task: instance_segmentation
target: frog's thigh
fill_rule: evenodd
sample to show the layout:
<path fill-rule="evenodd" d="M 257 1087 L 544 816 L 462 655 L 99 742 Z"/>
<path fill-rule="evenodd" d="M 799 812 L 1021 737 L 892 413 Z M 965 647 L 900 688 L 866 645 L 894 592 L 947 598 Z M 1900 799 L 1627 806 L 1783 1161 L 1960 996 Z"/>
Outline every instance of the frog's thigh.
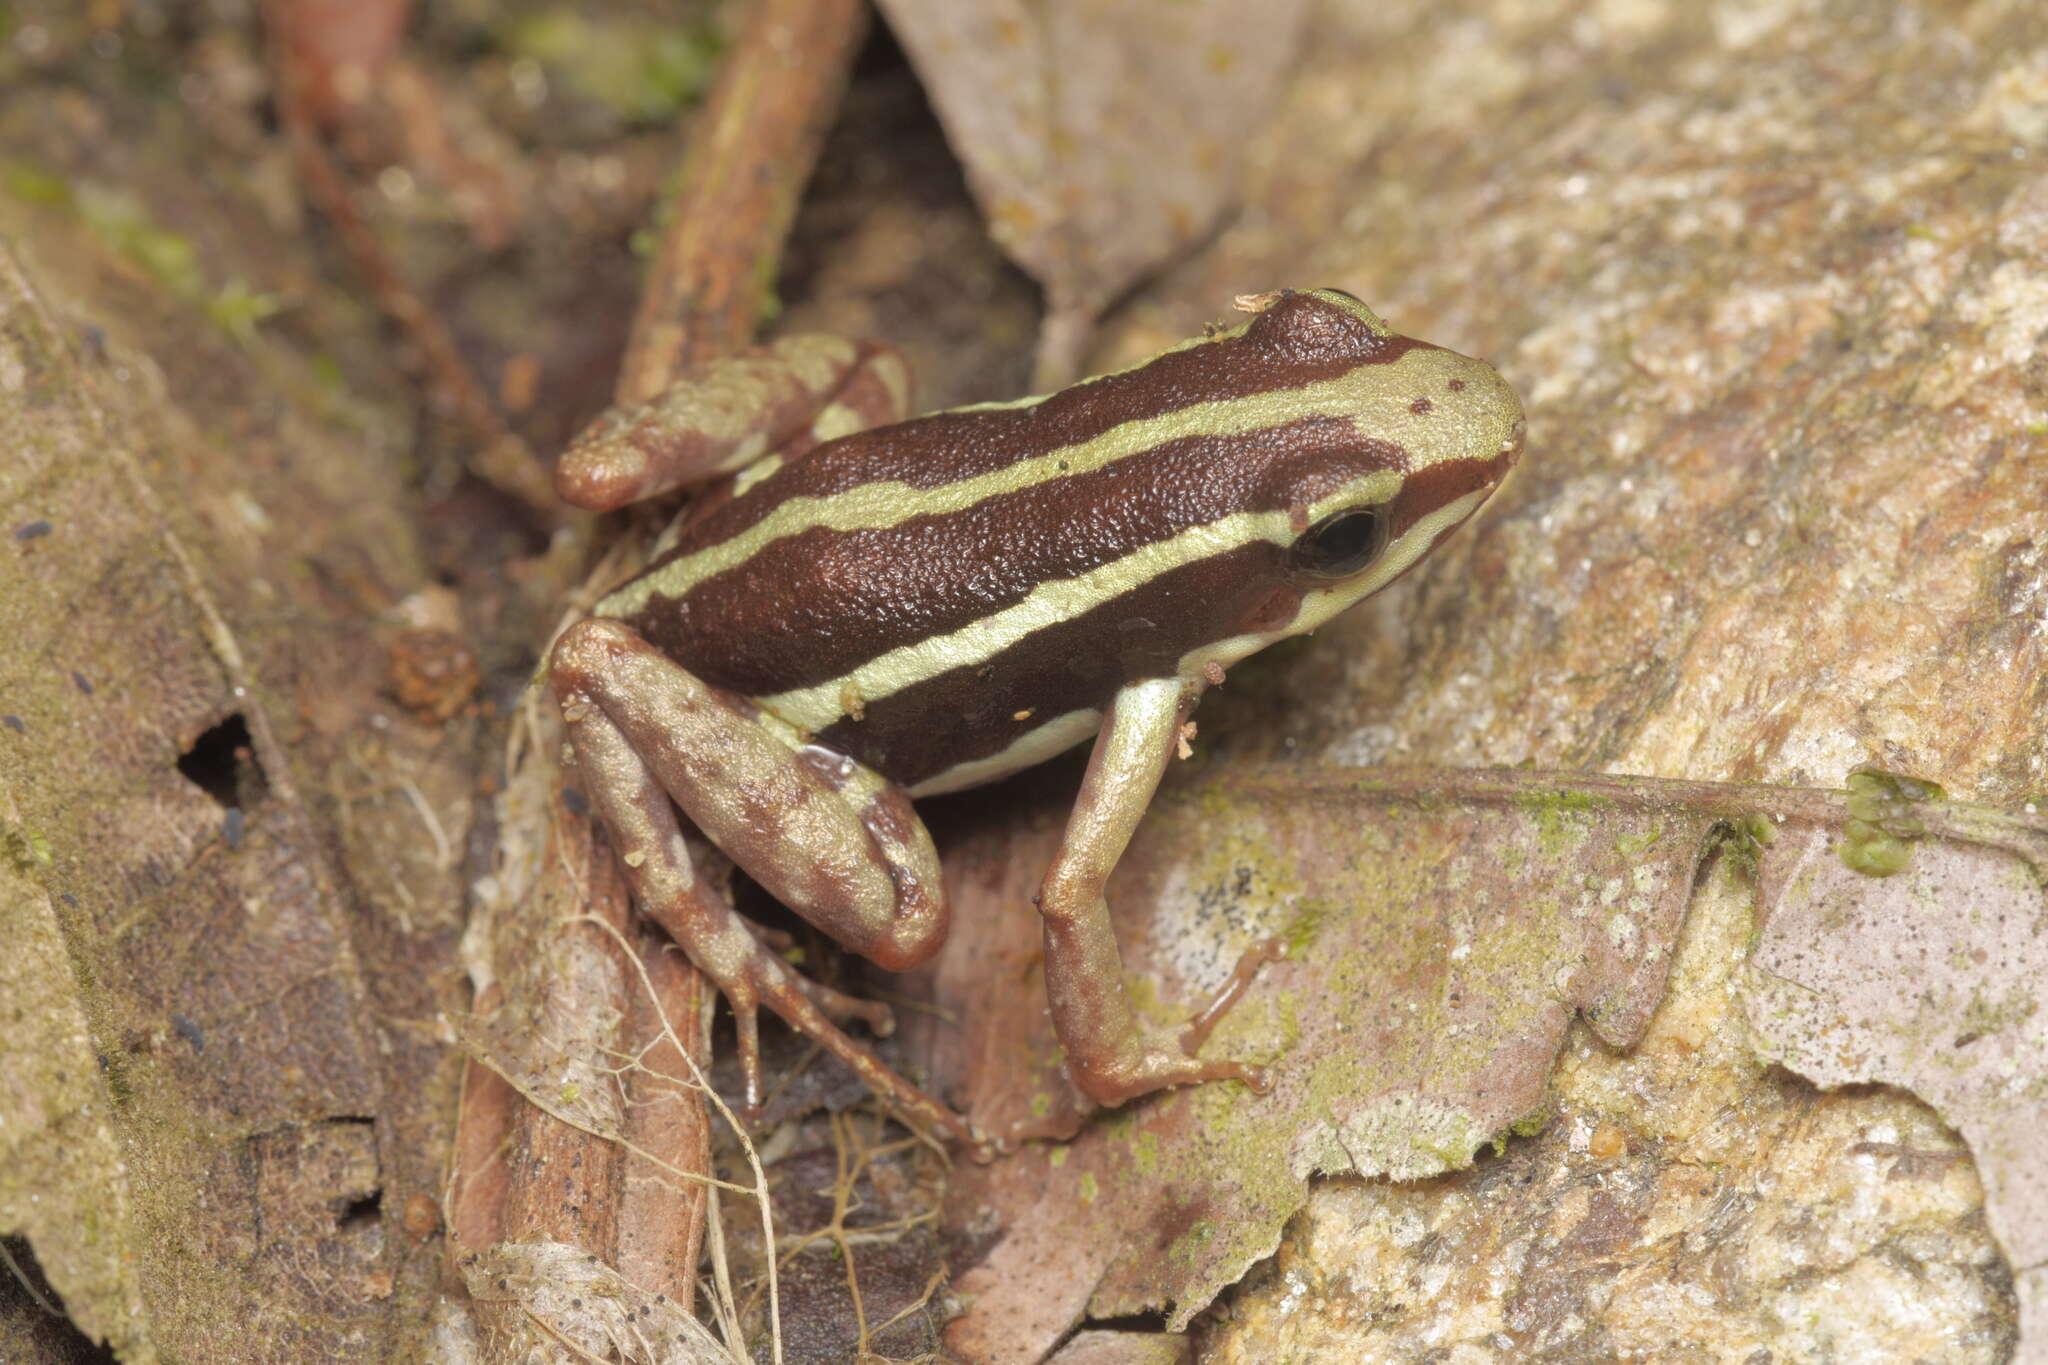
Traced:
<path fill-rule="evenodd" d="M 1109 875 L 1128 844 L 1174 750 L 1193 697 L 1179 679 L 1167 678 L 1132 684 L 1121 690 L 1104 719 L 1077 804 L 1041 892 L 1047 990 L 1054 1022 L 1077 1084 L 1091 1098 L 1107 1106 L 1169 1086 L 1233 1078 L 1262 1086 L 1260 1069 L 1233 1061 L 1207 1061 L 1149 1044 L 1126 995 L 1120 955 L 1103 892 Z"/>
<path fill-rule="evenodd" d="M 748 702 L 703 683 L 618 621 L 590 620 L 571 628 L 557 645 L 552 673 L 566 709 L 579 701 L 602 712 L 691 821 L 775 897 L 849 948 L 888 970 L 905 970 L 927 961 L 943 942 L 947 924 L 936 851 L 904 793 L 854 761 L 813 748 L 793 749 Z"/>

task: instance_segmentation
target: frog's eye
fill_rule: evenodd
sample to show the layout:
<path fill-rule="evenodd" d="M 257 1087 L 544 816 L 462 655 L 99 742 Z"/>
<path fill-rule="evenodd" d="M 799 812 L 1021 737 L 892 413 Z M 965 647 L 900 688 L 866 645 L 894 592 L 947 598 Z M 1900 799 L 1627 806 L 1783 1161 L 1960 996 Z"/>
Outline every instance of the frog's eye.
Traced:
<path fill-rule="evenodd" d="M 1294 543 L 1291 550 L 1291 565 L 1296 571 L 1318 577 L 1335 578 L 1351 575 L 1372 562 L 1386 545 L 1390 509 L 1383 504 L 1344 509 L 1331 514 L 1305 531 Z"/>

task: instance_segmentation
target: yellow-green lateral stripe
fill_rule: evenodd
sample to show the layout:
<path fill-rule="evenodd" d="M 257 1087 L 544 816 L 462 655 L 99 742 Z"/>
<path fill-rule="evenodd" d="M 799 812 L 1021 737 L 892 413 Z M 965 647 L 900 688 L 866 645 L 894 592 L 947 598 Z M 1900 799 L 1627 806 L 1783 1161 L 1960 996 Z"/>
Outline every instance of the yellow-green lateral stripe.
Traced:
<path fill-rule="evenodd" d="M 1182 438 L 1238 436 L 1314 417 L 1351 420 L 1361 438 L 1399 445 L 1414 466 L 1472 454 L 1471 433 L 1458 424 L 1412 410 L 1412 400 L 1470 372 L 1473 362 L 1447 351 L 1418 347 L 1389 364 L 1371 363 L 1314 384 L 1201 403 L 1123 422 L 1092 439 L 1028 455 L 989 473 L 922 490 L 893 479 L 844 490 L 827 497 L 793 497 L 724 542 L 678 558 L 621 588 L 597 604 L 598 615 L 633 616 L 655 598 L 677 598 L 705 579 L 736 568 L 773 542 L 817 528 L 846 532 L 889 527 L 914 516 L 942 516 L 1045 481 L 1094 471 Z"/>
<path fill-rule="evenodd" d="M 1236 513 L 1145 545 L 1079 576 L 1041 584 L 1021 600 L 958 629 L 885 652 L 845 674 L 821 683 L 760 698 L 763 706 L 806 730 L 821 730 L 857 706 L 881 700 L 923 680 L 954 669 L 980 664 L 1038 631 L 1073 618 L 1181 566 L 1219 555 L 1260 540 L 1283 546 L 1292 543 L 1302 525 L 1286 509 Z M 1334 508 L 1387 501 L 1400 489 L 1401 475 L 1382 471 L 1345 484 L 1304 511 L 1310 523 Z"/>

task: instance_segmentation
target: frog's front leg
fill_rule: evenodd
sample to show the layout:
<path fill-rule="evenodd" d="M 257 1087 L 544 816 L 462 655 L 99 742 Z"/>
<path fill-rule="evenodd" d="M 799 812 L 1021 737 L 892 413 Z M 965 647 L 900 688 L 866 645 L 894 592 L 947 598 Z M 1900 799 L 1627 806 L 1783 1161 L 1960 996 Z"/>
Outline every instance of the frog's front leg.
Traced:
<path fill-rule="evenodd" d="M 1077 1084 L 1095 1102 L 1110 1106 L 1165 1087 L 1234 1078 L 1263 1092 L 1267 1085 L 1262 1068 L 1228 1060 L 1205 1061 L 1191 1055 L 1221 1014 L 1241 991 L 1250 967 L 1280 955 L 1277 940 L 1254 944 L 1217 998 L 1196 1015 L 1177 1050 L 1160 1048 L 1147 1041 L 1125 992 L 1120 956 L 1103 893 L 1108 877 L 1127 846 L 1181 738 L 1182 728 L 1198 694 L 1193 684 L 1172 676 L 1128 685 L 1119 692 L 1103 720 L 1076 805 L 1041 891 L 1046 979 L 1053 1020 Z"/>
<path fill-rule="evenodd" d="M 849 1065 L 869 1086 L 905 1111 L 973 1143 L 980 1140 L 964 1119 L 911 1085 L 831 1020 L 858 1015 L 886 1034 L 891 1023 L 885 1007 L 864 1004 L 805 981 L 755 935 L 725 900 L 695 876 L 671 802 L 768 891 L 851 949 L 894 971 L 926 961 L 942 943 L 947 923 L 935 850 L 904 795 L 852 761 L 798 747 L 748 702 L 701 682 L 620 621 L 592 618 L 568 629 L 555 646 L 550 672 L 586 791 L 615 843 L 637 900 L 717 985 L 736 1013 L 748 1105 L 759 1106 L 762 1092 L 755 1008 L 764 1004 Z"/>

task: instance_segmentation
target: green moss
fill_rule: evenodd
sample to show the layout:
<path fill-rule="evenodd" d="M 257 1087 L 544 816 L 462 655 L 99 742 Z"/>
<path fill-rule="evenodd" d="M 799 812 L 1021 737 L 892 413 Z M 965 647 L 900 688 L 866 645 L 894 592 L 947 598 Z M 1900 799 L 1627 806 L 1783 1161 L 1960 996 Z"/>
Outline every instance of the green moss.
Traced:
<path fill-rule="evenodd" d="M 1138 1134 L 1136 1141 L 1131 1144 L 1131 1155 L 1133 1163 L 1140 1173 L 1149 1176 L 1157 1174 L 1160 1163 L 1160 1145 L 1156 1135 L 1150 1132 Z"/>
<path fill-rule="evenodd" d="M 1905 869 L 1910 860 L 1911 847 L 1908 842 L 1868 822 L 1851 819 L 1844 824 L 1842 841 L 1838 848 L 1843 862 L 1854 871 L 1873 877 L 1891 876 Z"/>
<path fill-rule="evenodd" d="M 188 237 L 155 226 L 140 198 L 131 192 L 92 185 L 80 185 L 75 191 L 75 205 L 86 227 L 108 247 L 128 260 L 170 292 L 185 299 L 198 300 L 207 293 L 195 246 Z"/>
<path fill-rule="evenodd" d="M 241 280 L 231 280 L 205 302 L 205 310 L 209 319 L 238 344 L 247 345 L 255 342 L 257 325 L 280 312 L 281 304 L 276 295 L 254 290 Z"/>
<path fill-rule="evenodd" d="M 1536 826 L 1538 847 L 1546 857 L 1556 858 L 1569 852 L 1583 836 L 1586 825 L 1578 816 L 1608 808 L 1610 804 L 1605 798 L 1567 789 L 1549 789 L 1544 791 L 1519 794 L 1514 797 L 1514 804 L 1530 817 Z"/>
<path fill-rule="evenodd" d="M 5 857 L 20 873 L 27 874 L 39 866 L 48 865 L 52 860 L 49 840 L 41 832 L 21 826 L 0 825 L 0 857 Z"/>
<path fill-rule="evenodd" d="M 1845 805 L 1850 818 L 1845 821 L 1838 850 L 1844 863 L 1853 870 L 1868 876 L 1891 876 L 1903 870 L 1910 862 L 1911 842 L 1926 832 L 1915 808 L 1920 804 L 1947 799 L 1944 789 L 1930 781 L 1867 768 L 1849 774 Z"/>
<path fill-rule="evenodd" d="M 1851 815 L 1873 821 L 1897 814 L 1911 805 L 1948 799 L 1945 789 L 1931 781 L 1864 767 L 1851 773 L 1846 784 L 1848 794 L 1847 805 Z"/>
<path fill-rule="evenodd" d="M 1289 924 L 1283 934 L 1289 957 L 1299 957 L 1305 955 L 1323 929 L 1326 917 L 1326 910 L 1319 905 L 1304 905 Z"/>
<path fill-rule="evenodd" d="M 1776 838 L 1776 829 L 1769 817 L 1753 811 L 1739 820 L 1722 825 L 1719 831 L 1729 855 L 1739 870 L 1753 882 L 1760 872 L 1762 853 Z"/>
<path fill-rule="evenodd" d="M 665 125 L 677 112 L 699 101 L 710 86 L 724 42 L 717 28 L 649 18 L 595 18 L 565 4 L 525 16 L 507 26 L 500 38 L 506 51 L 538 62 L 578 96 L 604 106 L 625 123 Z"/>
<path fill-rule="evenodd" d="M 1617 836 L 1614 841 L 1615 851 L 1624 858 L 1631 860 L 1639 859 L 1660 841 L 1666 832 L 1664 824 L 1658 820 L 1646 830 L 1639 832 L 1626 832 Z"/>
<path fill-rule="evenodd" d="M 1546 1103 L 1510 1123 L 1493 1137 L 1492 1146 L 1496 1157 L 1503 1155 L 1510 1139 L 1516 1137 L 1534 1137 L 1542 1132 L 1554 1116 L 1554 1107 Z"/>
<path fill-rule="evenodd" d="M 1530 812 L 1545 810 L 1585 813 L 1607 809 L 1611 803 L 1608 798 L 1589 792 L 1567 788 L 1552 788 L 1541 791 L 1521 793 L 1514 797 L 1514 804 Z"/>
<path fill-rule="evenodd" d="M 0 191 L 22 202 L 40 207 L 72 207 L 74 202 L 70 183 L 32 164 L 17 160 L 0 161 Z"/>
<path fill-rule="evenodd" d="M 98 1054 L 101 1074 L 109 1096 L 119 1106 L 125 1108 L 133 1102 L 135 1095 L 134 1083 L 129 1071 L 129 1054 L 117 1051 L 110 1051 Z"/>
<path fill-rule="evenodd" d="M 279 298 L 236 279 L 215 290 L 202 269 L 196 247 L 189 238 L 156 225 L 142 200 L 131 192 L 85 183 L 75 185 L 28 162 L 12 160 L 0 164 L 0 191 L 22 202 L 72 213 L 89 233 L 172 295 L 200 307 L 211 322 L 240 345 L 254 341 L 257 325 L 280 312 Z"/>
<path fill-rule="evenodd" d="M 1279 992 L 1276 1004 L 1277 1020 L 1277 1036 L 1282 1055 L 1292 1051 L 1299 1043 L 1301 1032 L 1296 994 L 1291 991 Z"/>
<path fill-rule="evenodd" d="M 1207 1220 L 1197 1220 L 1170 1247 L 1169 1254 L 1179 1261 L 1192 1262 L 1217 1235 L 1218 1227 L 1214 1222 Z"/>
<path fill-rule="evenodd" d="M 1099 1185 L 1096 1177 L 1093 1172 L 1084 1171 L 1080 1177 L 1078 1189 L 1079 1197 L 1084 1204 L 1093 1205 L 1099 1193 Z"/>

